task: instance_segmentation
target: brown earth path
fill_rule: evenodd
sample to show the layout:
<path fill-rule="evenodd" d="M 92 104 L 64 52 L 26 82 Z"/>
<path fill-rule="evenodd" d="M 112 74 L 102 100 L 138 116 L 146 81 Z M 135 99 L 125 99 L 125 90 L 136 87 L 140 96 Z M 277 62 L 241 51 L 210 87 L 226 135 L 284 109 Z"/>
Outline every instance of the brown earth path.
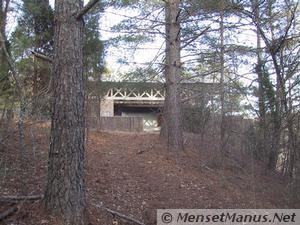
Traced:
<path fill-rule="evenodd" d="M 260 173 L 250 174 L 247 169 L 223 170 L 213 169 L 205 166 L 207 159 L 205 149 L 201 149 L 201 145 L 191 148 L 187 147 L 184 153 L 179 153 L 169 150 L 159 139 L 159 135 L 147 133 L 139 134 L 117 133 L 106 133 L 90 132 L 87 147 L 86 172 L 89 224 L 112 224 L 112 217 L 102 210 L 97 209 L 93 204 L 102 204 L 107 207 L 149 224 L 155 224 L 156 209 L 161 208 L 278 208 L 299 207 L 299 202 L 295 205 L 288 204 L 286 197 L 286 187 L 280 178 L 261 175 Z M 4 180 L 1 173 L 0 195 L 14 195 L 20 193 L 20 179 L 27 184 L 28 193 L 38 194 L 43 192 L 45 182 L 47 163 L 47 154 L 49 143 L 48 139 L 49 131 L 46 125 L 42 130 L 35 129 L 35 156 L 30 158 L 29 172 L 19 170 L 18 140 L 15 136 L 9 141 L 6 148 L 2 150 L 5 156 L 7 173 Z M 34 203 L 25 203 L 16 215 L 7 220 L 2 224 L 11 224 L 17 221 L 20 224 L 39 224 L 60 225 L 58 219 L 44 212 L 41 201 Z M 26 145 L 29 150 L 32 145 L 32 141 L 28 140 Z M 6 209 L 9 205 L 0 205 L 0 211 Z"/>

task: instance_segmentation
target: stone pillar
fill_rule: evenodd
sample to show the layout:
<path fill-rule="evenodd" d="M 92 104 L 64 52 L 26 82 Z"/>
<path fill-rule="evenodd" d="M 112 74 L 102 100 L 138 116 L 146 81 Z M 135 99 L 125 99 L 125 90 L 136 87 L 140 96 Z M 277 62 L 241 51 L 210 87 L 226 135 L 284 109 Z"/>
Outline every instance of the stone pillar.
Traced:
<path fill-rule="evenodd" d="M 103 99 L 101 100 L 100 111 L 100 115 L 103 117 L 109 117 L 114 116 L 114 101 L 110 99 Z"/>

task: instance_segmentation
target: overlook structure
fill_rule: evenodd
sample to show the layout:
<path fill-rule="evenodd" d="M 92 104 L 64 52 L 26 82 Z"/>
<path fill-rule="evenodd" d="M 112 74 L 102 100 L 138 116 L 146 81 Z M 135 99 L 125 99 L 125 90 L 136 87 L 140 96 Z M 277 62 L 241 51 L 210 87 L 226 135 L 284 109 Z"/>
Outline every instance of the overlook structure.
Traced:
<path fill-rule="evenodd" d="M 153 129 L 157 128 L 159 125 L 159 119 L 164 105 L 165 95 L 165 88 L 163 83 L 127 82 L 103 82 L 99 83 L 95 82 L 91 82 L 89 85 L 89 102 L 92 103 L 89 111 L 91 116 L 94 116 L 98 114 L 99 107 L 96 106 L 99 104 L 99 95 L 100 97 L 100 117 L 113 117 L 117 116 L 122 117 L 143 117 L 143 122 L 144 130 Z M 183 104 L 196 105 L 205 103 L 206 104 L 211 100 L 210 95 L 216 92 L 216 84 L 208 83 L 182 83 L 180 86 L 180 93 Z"/>

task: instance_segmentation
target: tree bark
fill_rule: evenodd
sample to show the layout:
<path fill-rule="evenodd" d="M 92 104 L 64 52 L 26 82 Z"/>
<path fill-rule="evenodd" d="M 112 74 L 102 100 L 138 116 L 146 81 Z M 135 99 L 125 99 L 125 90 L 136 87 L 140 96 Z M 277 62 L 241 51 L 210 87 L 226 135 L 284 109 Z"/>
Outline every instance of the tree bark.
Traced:
<path fill-rule="evenodd" d="M 10 2 L 10 0 L 0 0 L 0 51 L 0 73 L 3 75 L 8 74 L 9 70 L 9 66 L 7 62 L 6 55 L 4 48 L 7 44 L 6 30 L 7 18 L 8 10 Z M 5 111 L 3 113 L 1 118 L 0 119 L 0 136 L 8 131 L 10 124 L 11 120 L 10 115 L 11 117 L 11 112 L 12 110 L 5 107 Z M 5 106 L 9 102 L 9 98 L 5 98 Z M 5 78 L 2 82 L 4 81 L 8 83 L 9 83 L 9 79 Z"/>
<path fill-rule="evenodd" d="M 296 165 L 295 161 L 297 160 L 297 136 L 295 130 L 297 130 L 296 126 L 295 125 L 295 113 L 293 109 L 293 102 L 291 86 L 291 80 L 289 79 L 287 95 L 286 93 L 285 97 L 286 99 L 288 94 L 288 98 L 285 102 L 285 112 L 287 113 L 286 117 L 287 117 L 288 140 L 288 157 L 287 161 L 288 169 L 288 174 L 290 179 L 290 183 L 295 183 L 297 189 L 297 182 L 294 182 L 294 178 L 297 178 L 297 174 L 295 173 Z M 293 17 L 289 11 L 287 14 L 287 24 L 289 24 L 293 21 Z M 287 7 L 288 6 L 289 6 L 293 3 L 289 0 L 286 0 Z"/>
<path fill-rule="evenodd" d="M 179 92 L 179 86 L 178 82 L 180 74 L 181 67 L 180 56 L 180 23 L 179 18 L 180 12 L 179 8 L 180 0 L 167 0 L 165 6 L 166 28 L 166 66 L 165 70 L 166 82 L 166 93 L 163 116 L 163 121 L 161 133 L 161 137 L 168 140 L 168 144 L 176 149 L 183 150 L 183 130 L 182 120 L 180 99 Z"/>
<path fill-rule="evenodd" d="M 101 98 L 102 100 L 101 91 L 102 74 L 103 73 L 99 71 L 97 83 L 97 95 L 96 108 L 97 112 L 96 110 L 97 122 L 97 130 L 100 131 L 101 129 Z"/>
<path fill-rule="evenodd" d="M 258 103 L 259 113 L 258 111 L 259 117 L 259 141 L 259 149 L 258 149 L 264 160 L 266 159 L 266 153 L 268 152 L 267 145 L 267 135 L 266 137 L 268 130 L 266 120 L 266 106 L 265 104 L 266 100 L 265 95 L 266 93 L 264 85 L 264 75 L 263 66 L 264 66 L 262 58 L 261 36 L 259 30 L 260 29 L 256 29 L 257 47 L 256 51 L 257 57 L 257 64 L 255 69 L 258 77 Z M 255 0 L 252 7 L 254 11 L 256 23 L 260 26 L 260 11 L 259 4 L 258 0 Z"/>
<path fill-rule="evenodd" d="M 223 1 L 219 4 L 221 4 L 220 13 L 220 92 L 221 112 L 220 131 L 220 149 L 221 157 L 224 157 L 225 153 L 226 142 L 225 137 L 226 130 L 225 117 L 225 87 L 224 80 L 225 70 L 224 63 L 225 65 L 224 56 L 224 10 Z"/>
<path fill-rule="evenodd" d="M 45 207 L 52 213 L 62 217 L 66 224 L 81 225 L 85 224 L 85 209 L 86 205 L 84 171 L 85 149 L 84 143 L 85 141 L 85 96 L 83 72 L 82 40 L 83 38 L 83 19 L 77 20 L 75 14 L 83 8 L 83 2 L 80 0 L 56 0 L 55 5 L 55 25 L 54 46 L 55 46 L 53 75 L 54 89 L 52 108 L 52 118 L 47 183 L 45 194 Z"/>
<path fill-rule="evenodd" d="M 8 46 L 7 45 L 6 28 L 7 22 L 7 18 L 10 1 L 11 0 L 0 0 L 0 32 L 1 36 L 0 45 L 0 71 L 3 75 L 4 74 L 8 73 L 9 67 L 7 61 L 5 52 L 3 49 L 2 45 Z M 4 43 L 1 43 L 2 42 Z"/>
<path fill-rule="evenodd" d="M 38 92 L 38 80 L 39 75 L 38 66 L 36 61 L 36 57 L 34 57 L 33 60 L 33 73 L 32 90 L 32 106 L 31 113 L 33 117 L 33 119 L 36 119 L 36 116 L 39 115 L 38 104 L 38 98 L 37 100 Z"/>
<path fill-rule="evenodd" d="M 270 148 L 267 153 L 267 168 L 271 170 L 275 170 L 277 165 L 279 151 L 280 147 L 280 143 L 282 135 L 282 105 L 284 89 L 283 81 L 280 66 L 277 59 L 276 53 L 273 48 L 270 42 L 266 37 L 266 35 L 256 17 L 254 17 L 255 24 L 260 36 L 264 41 L 270 55 L 274 68 L 276 75 L 276 93 L 274 99 L 269 99 L 272 108 L 274 108 L 271 114 L 272 122 L 272 133 L 271 138 L 272 140 Z M 267 13 L 269 18 L 268 23 L 271 36 L 271 40 L 275 40 L 274 36 L 273 17 L 272 7 L 273 2 L 269 1 L 267 3 Z"/>
<path fill-rule="evenodd" d="M 6 28 L 7 18 L 8 10 L 10 2 L 10 0 L 0 0 L 0 31 L 3 36 L 4 40 L 6 40 Z"/>

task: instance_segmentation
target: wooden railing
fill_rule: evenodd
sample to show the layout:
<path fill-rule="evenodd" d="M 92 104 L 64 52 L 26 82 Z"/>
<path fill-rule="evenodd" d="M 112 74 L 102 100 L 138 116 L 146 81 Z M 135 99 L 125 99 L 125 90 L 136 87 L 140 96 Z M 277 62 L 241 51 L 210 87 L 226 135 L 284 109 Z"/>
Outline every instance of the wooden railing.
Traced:
<path fill-rule="evenodd" d="M 108 92 L 106 96 L 107 99 L 120 100 L 132 100 L 143 101 L 147 100 L 152 101 L 158 100 L 160 101 L 164 101 L 165 97 L 165 91 L 160 90 L 153 88 L 150 89 L 145 91 L 139 91 L 133 88 L 134 89 L 128 88 L 111 88 Z"/>
<path fill-rule="evenodd" d="M 113 131 L 134 132 L 143 132 L 143 117 L 126 117 L 117 116 L 113 117 L 100 117 L 100 121 L 95 117 L 89 117 L 87 122 L 90 129 L 98 129 L 102 131 Z"/>

